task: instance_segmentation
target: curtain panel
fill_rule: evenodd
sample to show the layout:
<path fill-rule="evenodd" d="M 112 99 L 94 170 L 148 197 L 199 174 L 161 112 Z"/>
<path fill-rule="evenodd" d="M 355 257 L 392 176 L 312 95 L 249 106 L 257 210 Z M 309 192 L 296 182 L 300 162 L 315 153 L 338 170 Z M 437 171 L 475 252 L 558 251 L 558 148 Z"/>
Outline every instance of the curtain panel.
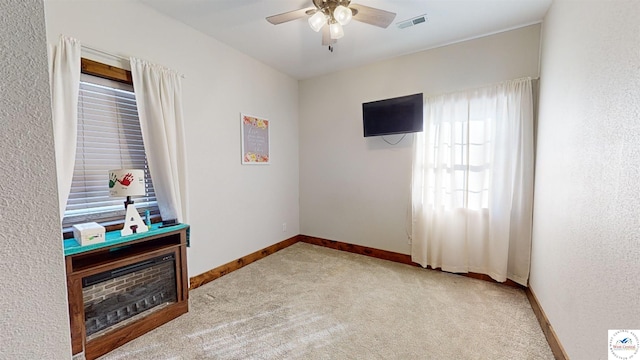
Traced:
<path fill-rule="evenodd" d="M 474 272 L 488 275 L 500 283 L 509 279 L 527 286 L 530 262 L 533 192 L 534 149 L 533 140 L 533 105 L 531 79 L 527 78 L 473 90 L 431 97 L 425 100 L 424 132 L 417 134 L 414 149 L 412 180 L 412 260 L 422 265 L 458 273 Z"/>
<path fill-rule="evenodd" d="M 53 51 L 50 75 L 52 106 L 53 132 L 54 136 L 60 218 L 61 222 L 63 217 L 71 187 L 75 162 L 77 134 L 78 98 L 81 67 L 81 45 L 78 40 L 64 36 L 60 36 L 59 42 Z"/>
<path fill-rule="evenodd" d="M 151 175 L 153 181 L 160 212 L 163 219 L 176 219 L 180 222 L 188 222 L 187 189 L 187 171 L 183 121 L 182 93 L 181 76 L 172 70 L 131 57 L 131 69 L 141 128 Z"/>

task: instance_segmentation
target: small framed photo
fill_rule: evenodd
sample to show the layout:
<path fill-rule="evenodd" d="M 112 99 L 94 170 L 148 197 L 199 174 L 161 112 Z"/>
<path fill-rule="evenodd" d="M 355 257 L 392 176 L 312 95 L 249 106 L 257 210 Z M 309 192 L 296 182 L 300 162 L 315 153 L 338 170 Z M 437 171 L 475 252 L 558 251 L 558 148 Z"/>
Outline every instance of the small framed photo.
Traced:
<path fill-rule="evenodd" d="M 242 164 L 269 164 L 270 160 L 269 152 L 270 148 L 269 137 L 269 120 L 261 117 L 241 113 L 241 129 L 242 137 L 241 141 L 242 145 Z"/>

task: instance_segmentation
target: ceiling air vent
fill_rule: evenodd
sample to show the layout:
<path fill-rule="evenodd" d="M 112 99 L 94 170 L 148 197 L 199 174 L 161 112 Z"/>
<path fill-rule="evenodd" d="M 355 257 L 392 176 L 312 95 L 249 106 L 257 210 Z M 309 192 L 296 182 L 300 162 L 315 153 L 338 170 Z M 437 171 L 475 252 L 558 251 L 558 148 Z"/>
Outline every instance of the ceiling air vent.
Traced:
<path fill-rule="evenodd" d="M 426 22 L 427 18 L 426 14 L 424 14 L 407 20 L 396 23 L 396 24 L 399 29 L 403 29 Z"/>

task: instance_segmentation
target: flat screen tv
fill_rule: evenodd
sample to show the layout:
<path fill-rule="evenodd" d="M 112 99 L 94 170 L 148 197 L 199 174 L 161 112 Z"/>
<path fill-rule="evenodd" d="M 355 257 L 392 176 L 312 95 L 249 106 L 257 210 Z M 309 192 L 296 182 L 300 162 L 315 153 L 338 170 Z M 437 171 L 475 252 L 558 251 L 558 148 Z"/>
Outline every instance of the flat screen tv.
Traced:
<path fill-rule="evenodd" d="M 362 104 L 364 137 L 408 133 L 423 131 L 423 93 L 364 103 Z"/>

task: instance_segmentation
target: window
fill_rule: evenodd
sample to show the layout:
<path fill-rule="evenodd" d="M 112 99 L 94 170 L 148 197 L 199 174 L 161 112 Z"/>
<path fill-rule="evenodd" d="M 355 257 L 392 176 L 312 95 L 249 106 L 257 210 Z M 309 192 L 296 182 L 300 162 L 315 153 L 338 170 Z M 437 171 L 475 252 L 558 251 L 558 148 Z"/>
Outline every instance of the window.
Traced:
<path fill-rule="evenodd" d="M 425 142 L 429 156 L 421 169 L 425 175 L 425 190 L 430 194 L 438 194 L 427 198 L 434 202 L 441 202 L 445 208 L 466 208 L 475 210 L 486 209 L 489 205 L 489 186 L 491 182 L 491 176 L 492 142 L 491 137 L 494 118 L 486 115 L 483 111 L 476 111 L 476 107 L 485 110 L 473 99 L 463 98 L 452 100 L 441 114 L 442 118 L 430 121 L 425 125 L 427 129 Z"/>
<path fill-rule="evenodd" d="M 414 149 L 412 183 L 412 260 L 422 265 L 454 272 L 476 272 L 489 275 L 500 283 L 508 278 L 520 284 L 527 284 L 530 262 L 534 156 L 533 137 L 533 109 L 531 79 L 524 78 L 464 91 L 428 97 L 425 102 L 425 131 L 417 135 Z"/>
<path fill-rule="evenodd" d="M 491 144 L 490 140 L 484 137 L 485 132 L 489 132 L 491 127 L 492 119 L 470 119 L 466 121 L 458 121 L 451 123 L 442 123 L 437 126 L 431 125 L 429 143 L 432 149 L 427 181 L 427 191 L 434 193 L 440 192 L 443 197 L 450 197 L 450 201 L 446 202 L 454 208 L 466 208 L 479 210 L 488 207 L 488 187 L 490 183 L 490 167 L 488 162 L 490 158 Z M 440 175 L 440 181 L 435 180 Z"/>
<path fill-rule="evenodd" d="M 125 217 L 124 198 L 110 197 L 108 185 L 108 171 L 112 169 L 128 168 L 145 170 L 146 195 L 132 197 L 139 212 L 149 210 L 152 217 L 159 217 L 159 212 L 151 178 L 149 173 L 139 121 L 135 96 L 132 85 L 125 83 L 94 76 L 83 73 L 81 77 L 78 105 L 78 132 L 76 158 L 71 190 L 63 218 L 63 228 L 67 229 L 74 224 L 94 221 L 106 225 L 121 223 Z"/>

